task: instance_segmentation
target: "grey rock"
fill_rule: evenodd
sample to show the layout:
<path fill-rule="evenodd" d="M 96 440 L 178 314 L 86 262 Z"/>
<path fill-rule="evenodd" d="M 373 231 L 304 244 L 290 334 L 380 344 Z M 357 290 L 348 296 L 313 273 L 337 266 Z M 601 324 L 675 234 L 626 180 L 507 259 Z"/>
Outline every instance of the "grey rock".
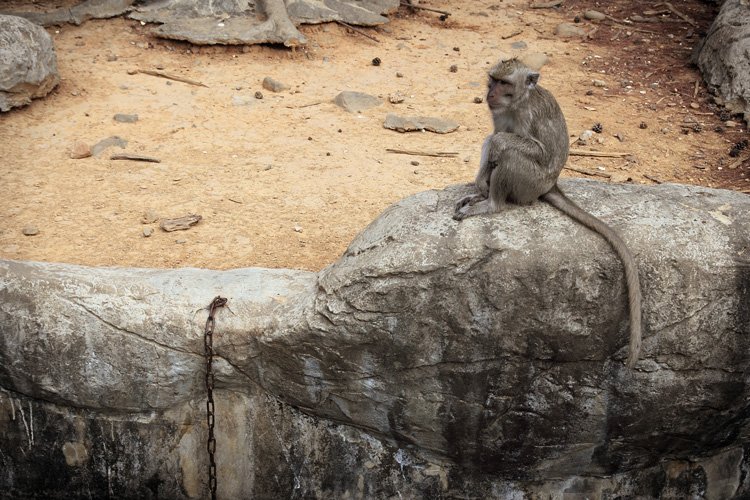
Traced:
<path fill-rule="evenodd" d="M 263 88 L 270 91 L 275 92 L 281 92 L 290 89 L 290 86 L 284 83 L 278 81 L 270 77 L 265 77 L 262 83 Z"/>
<path fill-rule="evenodd" d="M 124 149 L 127 147 L 128 141 L 118 136 L 111 136 L 96 143 L 91 149 L 92 154 L 96 157 L 111 147 L 118 147 Z"/>
<path fill-rule="evenodd" d="M 38 234 L 39 234 L 39 229 L 34 225 L 28 225 L 24 227 L 23 226 L 22 233 L 23 235 L 28 236 L 34 236 Z"/>
<path fill-rule="evenodd" d="M 124 114 L 118 113 L 113 116 L 113 119 L 118 122 L 123 123 L 133 123 L 137 122 L 139 118 L 137 114 Z"/>
<path fill-rule="evenodd" d="M 342 91 L 334 99 L 335 103 L 347 111 L 354 113 L 362 112 L 373 107 L 379 106 L 383 104 L 382 100 L 374 96 L 365 93 L 353 91 Z"/>
<path fill-rule="evenodd" d="M 208 302 L 217 295 L 229 298 L 228 308 L 217 311 L 214 358 L 219 488 L 225 498 L 344 498 L 357 491 L 370 498 L 434 498 L 455 496 L 513 498 L 599 497 L 606 490 L 627 498 L 688 498 L 700 490 L 709 498 L 745 498 L 750 492 L 750 449 L 749 318 L 750 200 L 740 193 L 676 185 L 612 185 L 580 180 L 561 183 L 571 198 L 618 229 L 637 257 L 644 289 L 645 335 L 642 357 L 633 372 L 622 366 L 627 350 L 626 290 L 619 260 L 600 238 L 542 202 L 456 223 L 451 218 L 455 201 L 470 190 L 464 186 L 421 193 L 394 204 L 354 240 L 339 261 L 318 273 L 253 268 L 228 271 L 94 268 L 60 264 L 0 261 L 0 411 L 4 416 L 0 450 L 23 449 L 23 453 L 4 453 L 0 487 L 19 496 L 68 497 L 154 497 L 148 484 L 158 484 L 160 498 L 206 498 L 203 330 Z"/>
<path fill-rule="evenodd" d="M 312 0 L 290 0 L 283 2 L 276 0 L 259 0 L 255 2 L 244 0 L 226 0 L 218 2 L 211 0 L 186 1 L 182 0 L 168 0 L 140 5 L 129 17 L 147 22 L 160 23 L 155 32 L 157 36 L 188 41 L 198 44 L 235 44 L 280 43 L 289 46 L 307 44 L 307 39 L 295 28 L 301 24 L 316 24 L 334 21 L 342 21 L 349 24 L 371 26 L 383 24 L 389 21 L 385 14 L 397 11 L 399 0 L 370 0 L 364 1 L 328 0 L 324 2 Z"/>
<path fill-rule="evenodd" d="M 57 67 L 56 56 L 52 40 L 48 33 L 42 28 L 25 19 L 14 16 L 0 15 L 0 111 L 8 111 L 12 108 L 29 104 L 32 99 L 46 96 L 60 81 Z"/>
<path fill-rule="evenodd" d="M 599 21 L 607 19 L 605 14 L 595 10 L 586 10 L 584 13 L 584 17 L 589 20 L 594 20 Z"/>
<path fill-rule="evenodd" d="M 524 50 L 528 47 L 526 42 L 522 41 L 516 41 L 511 43 L 511 48 L 517 50 Z"/>
<path fill-rule="evenodd" d="M 460 125 L 456 122 L 451 120 L 432 117 L 416 116 L 401 116 L 390 113 L 386 116 L 384 123 L 384 128 L 395 130 L 399 132 L 420 131 L 426 130 L 437 133 L 444 134 L 457 130 Z"/>
<path fill-rule="evenodd" d="M 69 8 L 65 7 L 52 10 L 48 12 L 29 12 L 9 13 L 11 14 L 23 17 L 36 24 L 45 26 L 56 25 L 67 23 L 78 25 L 90 19 L 99 19 L 115 17 L 123 14 L 129 11 L 135 0 L 85 0 Z"/>
<path fill-rule="evenodd" d="M 710 27 L 704 40 L 696 47 L 693 58 L 710 90 L 720 96 L 728 110 L 732 113 L 742 114 L 746 122 L 750 121 L 750 59 L 747 54 L 750 50 L 750 11 L 745 0 L 726 0 L 722 5 L 719 13 Z"/>
<path fill-rule="evenodd" d="M 558 36 L 564 38 L 570 38 L 581 37 L 586 35 L 586 31 L 578 26 L 574 24 L 570 23 L 562 23 L 557 25 L 554 32 Z"/>

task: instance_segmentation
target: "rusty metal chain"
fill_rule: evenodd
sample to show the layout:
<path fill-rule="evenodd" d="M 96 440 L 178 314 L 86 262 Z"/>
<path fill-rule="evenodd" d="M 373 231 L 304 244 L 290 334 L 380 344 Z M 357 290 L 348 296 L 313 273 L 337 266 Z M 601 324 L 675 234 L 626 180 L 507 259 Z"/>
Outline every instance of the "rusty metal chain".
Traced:
<path fill-rule="evenodd" d="M 207 448 L 209 459 L 209 487 L 211 494 L 211 500 L 216 500 L 217 486 L 217 478 L 215 457 L 216 447 L 216 441 L 214 433 L 215 419 L 213 392 L 215 380 L 212 364 L 214 355 L 213 346 L 213 339 L 215 323 L 214 313 L 216 309 L 222 307 L 227 303 L 227 299 L 219 296 L 214 298 L 209 307 L 209 312 L 204 331 L 205 373 L 205 382 L 207 393 L 207 415 L 208 433 Z"/>

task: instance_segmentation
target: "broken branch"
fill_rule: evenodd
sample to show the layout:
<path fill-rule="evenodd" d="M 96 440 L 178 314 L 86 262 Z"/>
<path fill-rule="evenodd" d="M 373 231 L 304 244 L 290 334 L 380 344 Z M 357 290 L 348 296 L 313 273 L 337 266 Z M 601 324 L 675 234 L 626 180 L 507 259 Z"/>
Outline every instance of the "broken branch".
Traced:
<path fill-rule="evenodd" d="M 632 155 L 631 153 L 619 152 L 610 152 L 590 151 L 574 149 L 569 150 L 569 155 L 574 156 L 599 157 L 616 158 L 620 158 Z"/>
<path fill-rule="evenodd" d="M 351 30 L 356 33 L 357 33 L 378 43 L 380 43 L 378 39 L 355 27 L 351 25 L 340 20 L 335 20 L 335 22 Z"/>
<path fill-rule="evenodd" d="M 574 171 L 585 175 L 594 176 L 598 176 L 606 178 L 611 178 L 611 175 L 603 172 L 595 171 L 573 167 L 565 166 L 564 169 Z"/>
<path fill-rule="evenodd" d="M 119 154 L 114 154 L 110 156 L 110 160 L 127 160 L 149 162 L 156 163 L 160 163 L 162 160 L 155 158 L 141 155 L 126 153 L 117 153 Z"/>
<path fill-rule="evenodd" d="M 402 0 L 400 3 L 403 6 L 409 7 L 415 9 L 423 10 L 438 13 L 444 16 L 449 16 L 452 14 L 449 12 L 423 6 L 411 4 L 410 2 Z"/>
<path fill-rule="evenodd" d="M 410 150 L 397 149 L 391 148 L 387 148 L 386 151 L 392 153 L 411 155 L 419 156 L 442 157 L 455 157 L 459 154 L 456 152 L 429 152 Z"/>
<path fill-rule="evenodd" d="M 201 82 L 183 77 L 176 75 L 170 74 L 159 70 L 155 70 L 135 69 L 137 70 L 128 71 L 129 74 L 141 73 L 153 76 L 160 77 L 184 83 L 196 86 L 209 87 Z"/>

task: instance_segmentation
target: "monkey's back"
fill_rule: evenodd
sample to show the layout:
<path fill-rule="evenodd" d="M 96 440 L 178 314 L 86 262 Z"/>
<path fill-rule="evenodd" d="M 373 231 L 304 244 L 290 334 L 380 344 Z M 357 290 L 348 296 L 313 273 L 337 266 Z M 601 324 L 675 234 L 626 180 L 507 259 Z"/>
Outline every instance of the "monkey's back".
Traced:
<path fill-rule="evenodd" d="M 529 92 L 529 108 L 531 112 L 530 126 L 529 131 L 532 137 L 543 145 L 546 166 L 555 176 L 559 175 L 567 160 L 569 151 L 568 131 L 564 115 L 558 103 L 552 94 L 544 88 L 538 85 Z"/>

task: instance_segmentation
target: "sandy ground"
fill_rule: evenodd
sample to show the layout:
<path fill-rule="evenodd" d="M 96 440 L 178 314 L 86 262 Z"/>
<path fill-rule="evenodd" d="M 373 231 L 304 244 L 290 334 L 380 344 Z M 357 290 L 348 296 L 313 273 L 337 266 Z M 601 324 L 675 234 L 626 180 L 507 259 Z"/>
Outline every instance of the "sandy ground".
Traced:
<path fill-rule="evenodd" d="M 570 168 L 597 173 L 603 182 L 677 182 L 750 191 L 750 163 L 728 156 L 732 145 L 747 136 L 743 123 L 728 128 L 689 61 L 692 47 L 713 16 L 715 7 L 693 0 L 673 4 L 697 22 L 695 27 L 671 14 L 662 16 L 670 22 L 629 26 L 612 22 L 580 22 L 591 37 L 566 41 L 554 35 L 555 26 L 595 7 L 619 19 L 651 7 L 642 2 L 602 2 L 566 0 L 560 9 L 530 9 L 527 1 L 476 1 L 436 0 L 421 3 L 453 13 L 444 23 L 434 13 L 400 11 L 387 26 L 367 30 L 379 44 L 336 24 L 301 27 L 311 44 L 296 50 L 273 47 L 198 47 L 151 37 L 148 26 L 122 18 L 48 29 L 56 45 L 62 83 L 49 97 L 0 116 L 0 258 L 67 262 L 91 265 L 159 267 L 193 266 L 220 269 L 254 266 L 318 270 L 338 259 L 354 236 L 390 204 L 416 192 L 471 181 L 477 168 L 480 145 L 491 124 L 485 106 L 473 101 L 484 94 L 486 69 L 502 55 L 547 54 L 541 83 L 556 95 L 566 115 L 572 140 L 598 122 L 604 130 L 582 149 L 630 154 L 619 158 L 570 157 Z M 382 128 L 386 113 L 447 117 L 462 124 L 458 131 L 445 135 L 423 132 L 404 134 Z M 68 152 L 77 140 L 91 145 L 114 134 L 129 141 L 125 151 L 159 158 L 161 163 L 110 160 L 110 154 L 124 151 L 114 147 L 98 157 L 71 159 Z M 331 102 L 344 89 L 382 96 L 384 105 L 351 115 Z M 168 233 L 141 221 L 148 210 L 166 218 L 199 213 L 204 219 L 190 230 Z M 127 71 L 156 68 L 205 83 L 201 87 Z M 451 159 L 388 153 L 387 148 L 456 153 Z M 273 94 L 260 86 L 266 75 L 292 86 L 288 91 Z M 136 123 L 114 122 L 114 113 L 138 114 Z M 389 104 L 388 95 L 399 91 L 406 97 L 402 104 Z M 39 234 L 25 237 L 21 231 L 32 224 Z M 150 238 L 143 235 L 144 227 L 155 229 Z M 585 175 L 568 169 L 564 176 Z"/>

